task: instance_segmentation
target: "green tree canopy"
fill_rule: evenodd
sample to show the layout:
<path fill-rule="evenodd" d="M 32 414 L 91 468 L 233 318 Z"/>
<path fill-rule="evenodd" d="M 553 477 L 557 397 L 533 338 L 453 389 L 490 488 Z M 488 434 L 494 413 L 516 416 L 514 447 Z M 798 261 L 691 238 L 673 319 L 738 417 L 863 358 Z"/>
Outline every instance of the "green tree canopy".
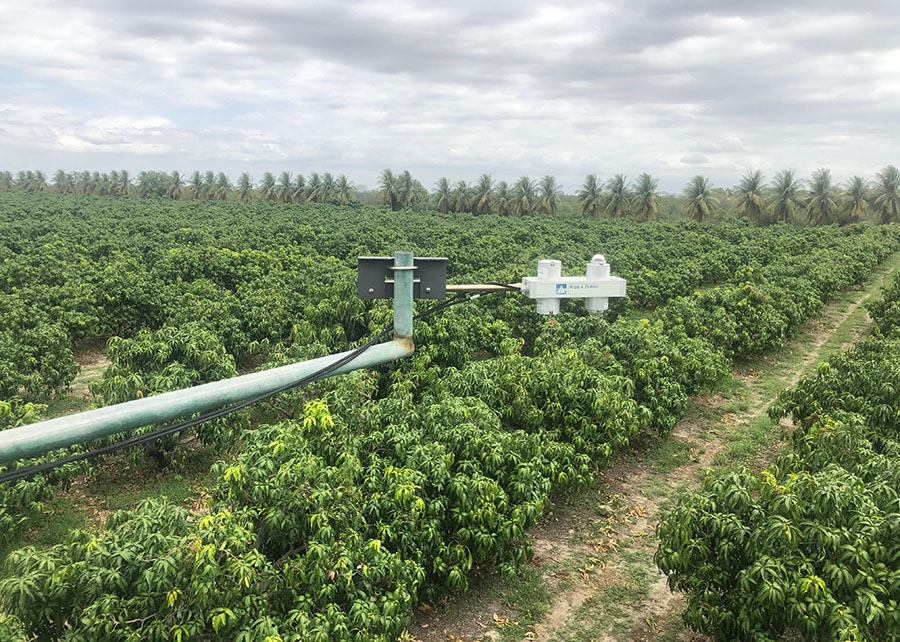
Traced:
<path fill-rule="evenodd" d="M 808 219 L 811 224 L 818 226 L 829 223 L 838 207 L 836 202 L 830 169 L 820 168 L 813 173 L 809 186 L 810 193 L 806 203 Z"/>
<path fill-rule="evenodd" d="M 608 216 L 615 218 L 625 217 L 628 213 L 632 196 L 625 175 L 617 174 L 607 182 L 606 187 L 607 191 L 604 205 L 604 209 Z"/>
<path fill-rule="evenodd" d="M 596 174 L 591 174 L 586 176 L 585 181 L 576 196 L 583 214 L 593 216 L 598 216 L 603 207 L 603 198 L 602 187 Z"/>
<path fill-rule="evenodd" d="M 702 222 L 711 216 L 715 205 L 715 200 L 711 193 L 711 189 L 709 179 L 698 174 L 690 180 L 684 191 L 686 199 L 685 207 L 685 211 L 690 218 L 698 222 Z"/>
<path fill-rule="evenodd" d="M 654 178 L 647 173 L 642 173 L 638 178 L 635 188 L 635 192 L 632 201 L 632 209 L 634 212 L 636 220 L 640 222 L 646 222 L 656 218 L 658 213 L 658 179 Z"/>
<path fill-rule="evenodd" d="M 873 203 L 881 223 L 885 224 L 900 220 L 900 171 L 894 165 L 889 165 L 876 174 L 875 195 Z"/>
<path fill-rule="evenodd" d="M 795 216 L 801 205 L 801 198 L 802 182 L 796 178 L 793 170 L 783 170 L 776 175 L 772 185 L 773 194 L 770 200 L 769 205 L 776 221 L 786 222 Z"/>
<path fill-rule="evenodd" d="M 756 224 L 762 224 L 767 208 L 764 196 L 764 176 L 760 170 L 755 170 L 743 176 L 736 191 L 736 204 L 740 216 L 748 219 Z"/>

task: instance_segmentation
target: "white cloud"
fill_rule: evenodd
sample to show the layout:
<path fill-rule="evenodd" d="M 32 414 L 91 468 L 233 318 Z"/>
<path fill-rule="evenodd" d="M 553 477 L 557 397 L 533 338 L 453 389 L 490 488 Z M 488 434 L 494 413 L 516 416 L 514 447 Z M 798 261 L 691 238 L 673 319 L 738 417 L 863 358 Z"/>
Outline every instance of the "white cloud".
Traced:
<path fill-rule="evenodd" d="M 709 173 L 717 184 L 733 184 L 747 168 L 791 166 L 803 172 L 825 164 L 840 172 L 867 172 L 890 161 L 897 146 L 896 104 L 900 94 L 900 18 L 878 2 L 822 3 L 807 11 L 771 3 L 615 1 L 426 3 L 420 0 L 190 3 L 84 0 L 63 4 L 37 0 L 6 12 L 0 27 L 0 79 L 6 90 L 0 105 L 0 164 L 17 170 L 23 159 L 39 159 L 43 168 L 102 169 L 117 161 L 137 170 L 161 164 L 187 171 L 199 166 L 233 172 L 274 170 L 347 172 L 357 182 L 371 184 L 380 167 L 409 168 L 428 185 L 440 175 L 471 179 L 484 170 L 509 180 L 520 174 L 554 173 L 572 191 L 587 172 L 661 175 L 663 188 L 675 191 L 698 169 Z"/>

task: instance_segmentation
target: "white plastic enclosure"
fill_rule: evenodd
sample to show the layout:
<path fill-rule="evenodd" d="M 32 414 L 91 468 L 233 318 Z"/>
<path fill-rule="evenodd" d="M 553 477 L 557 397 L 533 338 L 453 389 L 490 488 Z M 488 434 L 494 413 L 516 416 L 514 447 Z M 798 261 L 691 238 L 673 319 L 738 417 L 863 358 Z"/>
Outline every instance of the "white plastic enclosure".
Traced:
<path fill-rule="evenodd" d="M 610 267 L 603 255 L 597 253 L 587 265 L 585 277 L 561 277 L 562 264 L 557 260 L 539 260 L 537 277 L 523 277 L 522 293 L 536 300 L 538 314 L 554 315 L 559 313 L 560 299 L 567 298 L 584 298 L 587 311 L 599 313 L 607 309 L 609 298 L 620 298 L 626 296 L 626 280 L 615 276 L 610 276 Z"/>

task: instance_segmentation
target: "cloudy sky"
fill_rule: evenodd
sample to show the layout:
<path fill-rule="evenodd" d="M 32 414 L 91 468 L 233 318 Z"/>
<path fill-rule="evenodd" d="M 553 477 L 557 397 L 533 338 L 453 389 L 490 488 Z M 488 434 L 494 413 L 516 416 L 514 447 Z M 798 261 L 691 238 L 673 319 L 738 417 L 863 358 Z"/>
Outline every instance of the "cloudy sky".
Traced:
<path fill-rule="evenodd" d="M 372 187 L 381 168 L 409 169 L 429 187 L 439 176 L 472 180 L 485 171 L 500 179 L 555 174 L 570 193 L 587 173 L 636 175 L 645 170 L 661 178 L 661 188 L 676 192 L 695 173 L 710 176 L 715 185 L 733 185 L 746 170 L 793 168 L 804 174 L 820 166 L 830 167 L 838 180 L 900 162 L 900 12 L 893 1 L 683 0 L 572 1 L 484 0 L 277 1 L 73 0 L 65 2 L 0 0 L 0 169 L 164 169 L 240 172 L 345 173 L 356 183 Z"/>

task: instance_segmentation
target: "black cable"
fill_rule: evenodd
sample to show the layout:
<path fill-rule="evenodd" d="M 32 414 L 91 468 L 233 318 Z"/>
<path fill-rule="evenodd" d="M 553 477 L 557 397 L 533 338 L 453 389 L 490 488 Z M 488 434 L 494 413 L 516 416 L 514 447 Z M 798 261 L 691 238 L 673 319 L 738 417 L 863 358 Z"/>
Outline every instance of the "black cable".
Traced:
<path fill-rule="evenodd" d="M 34 476 L 69 463 L 91 459 L 145 443 L 221 417 L 293 388 L 298 387 L 325 376 L 360 356 L 393 330 L 394 326 L 391 322 L 368 341 L 343 357 L 315 372 L 309 374 L 296 381 L 282 386 L 274 390 L 179 423 L 92 450 L 77 454 L 61 459 L 34 465 L 0 474 L 0 484 Z M 414 316 L 414 319 L 423 319 L 451 306 L 477 298 L 479 295 L 469 296 L 462 295 L 436 305 Z"/>
<path fill-rule="evenodd" d="M 521 287 L 509 284 L 502 283 L 496 282 L 487 282 L 486 285 L 490 285 L 504 288 L 504 289 L 517 292 L 521 292 Z"/>
<path fill-rule="evenodd" d="M 435 305 L 423 312 L 413 316 L 414 320 L 420 320 L 428 317 L 435 313 L 452 306 L 461 303 L 477 298 L 479 294 L 472 295 L 460 294 L 454 298 Z"/>
<path fill-rule="evenodd" d="M 94 458 L 148 442 L 224 416 L 294 387 L 300 386 L 326 375 L 356 358 L 393 329 L 393 324 L 389 324 L 381 332 L 366 343 L 347 355 L 315 372 L 305 376 L 299 380 L 282 386 L 274 390 L 179 423 L 92 450 L 77 454 L 61 459 L 7 472 L 0 476 L 0 484 L 32 476 L 58 467 L 70 463 Z"/>

